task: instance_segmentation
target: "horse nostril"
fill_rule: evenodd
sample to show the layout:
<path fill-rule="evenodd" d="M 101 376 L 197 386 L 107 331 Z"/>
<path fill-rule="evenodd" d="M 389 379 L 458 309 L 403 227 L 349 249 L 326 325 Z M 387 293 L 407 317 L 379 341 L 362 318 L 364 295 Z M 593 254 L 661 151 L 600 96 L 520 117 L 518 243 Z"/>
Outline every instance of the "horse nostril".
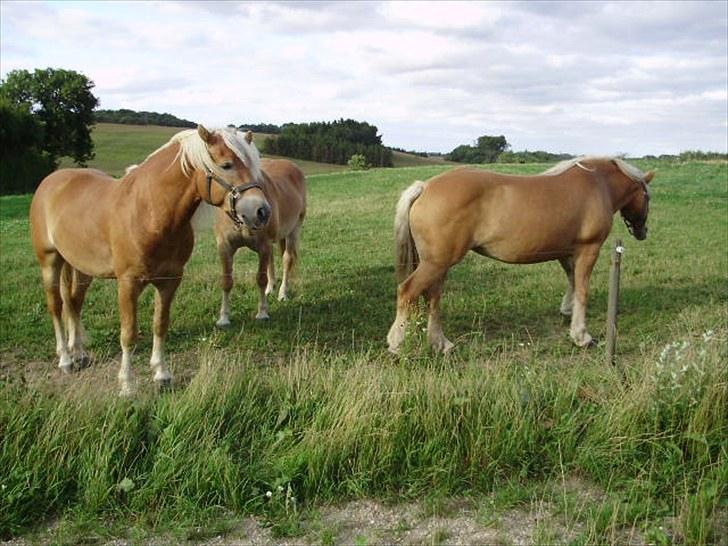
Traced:
<path fill-rule="evenodd" d="M 269 218 L 270 214 L 270 210 L 268 206 L 261 206 L 257 211 L 256 215 L 258 220 L 262 224 L 266 223 Z"/>

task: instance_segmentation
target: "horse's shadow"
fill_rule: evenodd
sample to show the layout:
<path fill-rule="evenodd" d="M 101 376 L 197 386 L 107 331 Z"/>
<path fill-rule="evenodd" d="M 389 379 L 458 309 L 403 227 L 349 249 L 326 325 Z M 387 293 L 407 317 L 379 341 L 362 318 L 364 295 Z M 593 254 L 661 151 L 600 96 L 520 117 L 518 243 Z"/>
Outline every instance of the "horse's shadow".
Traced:
<path fill-rule="evenodd" d="M 397 285 L 393 267 L 380 264 L 337 273 L 325 286 L 294 285 L 293 298 L 281 303 L 271 296 L 269 320 L 259 321 L 253 318 L 257 301 L 257 289 L 249 282 L 239 281 L 234 299 L 231 329 L 220 330 L 214 326 L 214 305 L 209 307 L 209 320 L 195 320 L 182 329 L 171 327 L 169 348 L 173 354 L 191 347 L 189 339 L 206 340 L 221 350 L 250 350 L 274 360 L 291 354 L 302 346 L 311 345 L 334 352 L 372 349 L 386 352 L 386 334 L 394 317 Z M 443 295 L 443 320 L 446 334 L 459 345 L 472 342 L 499 345 L 510 341 L 552 343 L 556 339 L 566 347 L 570 347 L 568 319 L 559 314 L 561 288 L 544 290 L 543 297 L 532 298 L 524 287 L 518 287 L 512 294 L 524 291 L 523 297 L 505 299 L 494 294 L 493 277 L 495 272 L 499 284 L 508 284 L 521 274 L 517 269 L 504 268 L 498 271 L 476 272 L 466 283 L 483 286 L 482 292 L 476 295 L 464 286 L 464 279 L 453 279 Z M 620 297 L 620 323 L 628 332 L 639 326 L 640 333 L 654 333 L 687 307 L 703 305 L 713 299 L 726 299 L 726 287 L 722 278 L 714 276 L 697 283 L 686 283 L 667 287 L 624 280 Z M 587 316 L 590 331 L 599 338 L 604 334 L 607 303 L 607 286 L 592 285 Z M 409 325 L 408 336 L 417 336 L 417 343 L 425 344 L 426 306 L 421 302 Z M 478 304 L 463 303 L 462 298 L 479 298 Z M 660 320 L 651 327 L 656 312 L 662 313 Z M 142 352 L 151 347 L 140 347 Z"/>

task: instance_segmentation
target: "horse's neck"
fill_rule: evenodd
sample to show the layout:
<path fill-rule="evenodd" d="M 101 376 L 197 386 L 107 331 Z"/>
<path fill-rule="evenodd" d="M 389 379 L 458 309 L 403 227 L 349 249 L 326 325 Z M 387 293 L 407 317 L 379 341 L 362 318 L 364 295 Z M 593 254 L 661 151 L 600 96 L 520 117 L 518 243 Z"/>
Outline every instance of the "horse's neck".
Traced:
<path fill-rule="evenodd" d="M 629 202 L 633 195 L 639 188 L 637 183 L 624 177 L 620 177 L 615 181 L 613 180 L 609 185 L 609 192 L 612 203 L 613 213 L 621 209 Z"/>
<path fill-rule="evenodd" d="M 192 179 L 182 171 L 180 160 L 176 156 L 179 146 L 171 146 L 160 151 L 141 165 L 136 171 L 131 191 L 135 194 L 133 198 L 141 210 L 147 211 L 148 215 L 143 220 L 150 230 L 159 234 L 172 233 L 189 225 L 190 220 L 200 202 L 200 197 Z"/>

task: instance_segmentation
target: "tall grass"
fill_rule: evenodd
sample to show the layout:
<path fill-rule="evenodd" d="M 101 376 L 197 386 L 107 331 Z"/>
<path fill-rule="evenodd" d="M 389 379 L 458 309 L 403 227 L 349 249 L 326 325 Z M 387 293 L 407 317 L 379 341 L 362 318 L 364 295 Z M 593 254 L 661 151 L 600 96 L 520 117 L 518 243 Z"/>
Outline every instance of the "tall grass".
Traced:
<path fill-rule="evenodd" d="M 583 355 L 579 368 L 566 375 L 557 362 L 520 361 L 504 353 L 484 361 L 377 361 L 367 352 L 343 355 L 302 348 L 279 365 L 262 364 L 252 353 L 234 358 L 219 350 L 203 349 L 198 356 L 201 368 L 188 387 L 162 397 L 146 391 L 133 401 L 118 399 L 111 390 L 100 394 L 97 387 L 87 383 L 65 392 L 14 385 L 1 389 L 0 424 L 4 434 L 1 462 L 0 530 L 9 537 L 50 515 L 73 510 L 77 517 L 126 518 L 162 529 L 196 526 L 226 510 L 267 514 L 266 491 L 288 486 L 300 503 L 374 495 L 410 498 L 428 494 L 460 494 L 488 490 L 507 480 L 538 480 L 574 472 L 613 491 L 621 491 L 632 507 L 619 523 L 629 526 L 661 515 L 680 514 L 685 540 L 705 542 L 711 537 L 711 521 L 726 491 L 726 414 L 728 410 L 727 366 L 724 331 L 705 342 L 694 342 L 679 361 L 650 352 L 638 377 L 624 385 L 616 371 L 605 369 L 601 357 Z M 662 372 L 660 366 L 682 371 L 679 380 Z"/>

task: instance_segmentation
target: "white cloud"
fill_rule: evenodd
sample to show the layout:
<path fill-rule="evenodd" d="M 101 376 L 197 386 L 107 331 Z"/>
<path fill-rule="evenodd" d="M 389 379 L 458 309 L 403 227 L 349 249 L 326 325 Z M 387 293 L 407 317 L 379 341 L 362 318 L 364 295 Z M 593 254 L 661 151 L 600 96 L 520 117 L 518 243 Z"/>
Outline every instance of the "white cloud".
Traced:
<path fill-rule="evenodd" d="M 514 147 L 578 153 L 666 153 L 698 148 L 725 151 L 728 83 L 726 3 L 716 2 L 589 2 L 113 2 L 4 2 L 0 3 L 0 75 L 17 68 L 63 67 L 81 71 L 96 82 L 95 92 L 105 109 L 122 107 L 167 112 L 212 125 L 260 121 L 277 123 L 354 117 L 377 125 L 388 144 L 405 148 L 446 151 L 485 134 L 504 134 Z"/>

